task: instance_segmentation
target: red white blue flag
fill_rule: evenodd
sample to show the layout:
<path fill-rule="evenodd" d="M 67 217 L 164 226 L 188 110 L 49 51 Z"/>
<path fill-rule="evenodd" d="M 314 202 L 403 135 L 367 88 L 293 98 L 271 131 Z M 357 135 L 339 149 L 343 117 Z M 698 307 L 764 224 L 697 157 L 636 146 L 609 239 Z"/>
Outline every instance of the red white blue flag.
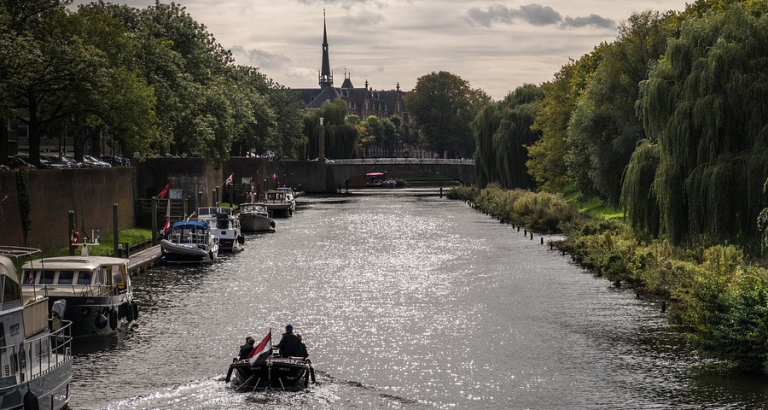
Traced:
<path fill-rule="evenodd" d="M 257 364 L 262 363 L 271 355 L 272 349 L 271 330 L 264 338 L 253 350 L 248 356 L 250 365 L 253 366 Z"/>

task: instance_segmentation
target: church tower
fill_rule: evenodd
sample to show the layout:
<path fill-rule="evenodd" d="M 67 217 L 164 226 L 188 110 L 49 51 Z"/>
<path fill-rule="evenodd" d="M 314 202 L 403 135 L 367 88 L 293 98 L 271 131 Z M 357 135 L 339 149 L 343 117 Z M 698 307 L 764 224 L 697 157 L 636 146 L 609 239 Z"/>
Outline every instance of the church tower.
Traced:
<path fill-rule="evenodd" d="M 328 46 L 326 26 L 325 15 L 325 10 L 324 12 L 324 34 L 322 48 L 322 68 L 319 77 L 319 84 L 322 89 L 333 86 L 333 75 L 330 70 Z"/>

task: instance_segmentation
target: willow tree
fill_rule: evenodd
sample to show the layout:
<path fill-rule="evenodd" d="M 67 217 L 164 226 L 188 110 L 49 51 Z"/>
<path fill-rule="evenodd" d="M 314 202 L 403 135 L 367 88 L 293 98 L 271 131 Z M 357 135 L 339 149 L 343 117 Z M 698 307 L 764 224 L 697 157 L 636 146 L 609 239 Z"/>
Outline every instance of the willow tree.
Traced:
<path fill-rule="evenodd" d="M 478 184 L 484 186 L 492 182 L 497 182 L 505 188 L 533 188 L 536 184 L 529 174 L 526 164 L 528 157 L 527 147 L 535 143 L 542 133 L 531 129 L 534 120 L 536 105 L 544 96 L 540 87 L 530 84 L 526 84 L 509 93 L 505 99 L 499 102 L 486 105 L 471 124 L 477 143 L 474 157 L 477 169 Z"/>
<path fill-rule="evenodd" d="M 659 164 L 653 184 L 660 211 L 660 232 L 678 243 L 699 234 L 716 240 L 754 240 L 758 238 L 755 221 L 764 203 L 762 186 L 768 172 L 768 126 L 768 77 L 765 73 L 768 62 L 768 17 L 756 10 L 746 10 L 744 5 L 733 5 L 727 12 L 689 21 L 682 28 L 679 39 L 671 40 L 665 55 L 653 69 L 648 80 L 642 84 L 638 106 L 646 132 L 659 149 Z M 628 175 L 628 181 L 643 179 Z M 629 212 L 640 212 L 633 207 Z M 627 189 L 634 189 L 629 182 Z"/>
<path fill-rule="evenodd" d="M 325 156 L 331 158 L 355 158 L 360 135 L 355 123 L 359 121 L 356 117 L 353 121 L 348 114 L 347 103 L 341 99 L 336 99 L 330 102 L 324 102 L 319 110 L 313 111 L 304 116 L 304 132 L 308 140 L 307 153 L 307 158 L 311 159 L 319 156 L 319 132 L 320 118 L 323 118 L 324 134 L 324 146 Z"/>
<path fill-rule="evenodd" d="M 605 201 L 614 206 L 619 205 L 621 192 L 621 177 L 638 142 L 645 137 L 643 127 L 635 112 L 635 105 L 639 90 L 638 84 L 647 78 L 647 66 L 663 54 L 669 32 L 665 24 L 665 16 L 656 11 L 633 13 L 630 18 L 619 26 L 619 39 L 605 48 L 600 65 L 573 112 L 568 129 L 570 144 L 580 157 L 588 160 L 586 173 L 593 188 Z"/>

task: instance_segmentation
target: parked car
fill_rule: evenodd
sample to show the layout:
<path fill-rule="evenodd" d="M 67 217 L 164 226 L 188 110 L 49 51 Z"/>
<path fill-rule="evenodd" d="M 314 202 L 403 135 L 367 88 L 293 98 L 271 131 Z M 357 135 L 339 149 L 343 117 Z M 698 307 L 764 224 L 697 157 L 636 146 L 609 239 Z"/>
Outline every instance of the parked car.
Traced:
<path fill-rule="evenodd" d="M 75 168 L 68 158 L 54 154 L 47 154 L 45 155 L 41 155 L 41 162 L 46 161 L 49 163 L 54 165 L 54 168 Z"/>
<path fill-rule="evenodd" d="M 12 169 L 25 168 L 32 170 L 37 169 L 37 167 L 29 163 L 23 159 L 17 156 L 9 156 L 7 166 Z"/>
<path fill-rule="evenodd" d="M 65 156 L 61 159 L 66 162 L 70 168 L 84 168 L 88 167 L 87 165 L 82 162 L 76 160 L 74 157 L 70 156 Z"/>
<path fill-rule="evenodd" d="M 90 155 L 83 155 L 83 161 L 87 166 L 94 167 L 111 167 L 111 164 L 108 163 L 97 159 L 94 157 Z"/>
<path fill-rule="evenodd" d="M 120 156 L 101 156 L 100 159 L 105 162 L 110 164 L 113 166 L 130 166 L 130 161 L 128 158 Z"/>

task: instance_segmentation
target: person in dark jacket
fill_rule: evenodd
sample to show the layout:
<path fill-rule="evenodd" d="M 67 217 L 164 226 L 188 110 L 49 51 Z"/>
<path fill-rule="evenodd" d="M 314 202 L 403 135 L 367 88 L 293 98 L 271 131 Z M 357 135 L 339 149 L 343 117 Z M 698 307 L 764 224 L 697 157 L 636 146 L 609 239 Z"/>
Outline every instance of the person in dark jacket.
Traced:
<path fill-rule="evenodd" d="M 285 357 L 296 356 L 299 354 L 299 346 L 300 342 L 296 335 L 293 333 L 293 329 L 292 325 L 288 324 L 285 328 L 285 333 L 283 333 L 280 342 L 273 347 L 280 349 L 279 350 L 281 357 Z"/>
<path fill-rule="evenodd" d="M 246 337 L 246 342 L 240 347 L 240 351 L 238 357 L 239 360 L 242 360 L 248 357 L 249 354 L 253 351 L 254 347 L 255 340 L 250 336 Z"/>
<path fill-rule="evenodd" d="M 296 335 L 299 341 L 299 345 L 297 357 L 301 357 L 306 359 L 308 357 L 308 353 L 307 348 L 304 342 L 301 334 Z"/>

